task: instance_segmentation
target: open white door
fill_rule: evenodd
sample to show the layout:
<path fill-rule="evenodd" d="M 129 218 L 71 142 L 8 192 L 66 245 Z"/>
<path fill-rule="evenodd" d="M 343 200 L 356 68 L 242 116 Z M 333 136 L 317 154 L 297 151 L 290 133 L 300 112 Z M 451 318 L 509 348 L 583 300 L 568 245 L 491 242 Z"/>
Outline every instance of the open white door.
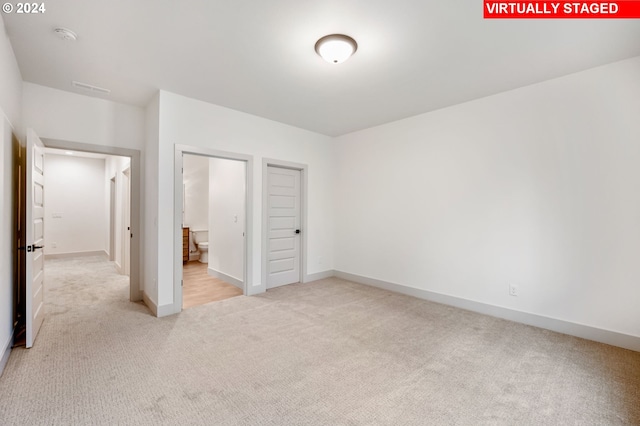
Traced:
<path fill-rule="evenodd" d="M 130 247 L 131 241 L 130 218 L 130 169 L 126 169 L 122 174 L 122 217 L 123 231 L 122 240 L 123 244 L 122 251 L 123 255 L 122 260 L 122 273 L 127 276 L 130 276 Z"/>
<path fill-rule="evenodd" d="M 44 245 L 44 151 L 44 145 L 32 129 L 27 130 L 26 163 L 26 268 L 26 348 L 32 347 L 44 319 L 44 254 L 42 249 Z"/>

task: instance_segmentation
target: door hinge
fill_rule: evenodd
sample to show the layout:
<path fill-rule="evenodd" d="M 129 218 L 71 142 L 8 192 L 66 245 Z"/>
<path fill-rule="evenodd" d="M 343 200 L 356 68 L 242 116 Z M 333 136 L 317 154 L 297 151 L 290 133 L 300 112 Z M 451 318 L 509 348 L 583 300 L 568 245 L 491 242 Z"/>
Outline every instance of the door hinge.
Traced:
<path fill-rule="evenodd" d="M 183 286 L 183 280 L 181 280 L 181 286 Z"/>

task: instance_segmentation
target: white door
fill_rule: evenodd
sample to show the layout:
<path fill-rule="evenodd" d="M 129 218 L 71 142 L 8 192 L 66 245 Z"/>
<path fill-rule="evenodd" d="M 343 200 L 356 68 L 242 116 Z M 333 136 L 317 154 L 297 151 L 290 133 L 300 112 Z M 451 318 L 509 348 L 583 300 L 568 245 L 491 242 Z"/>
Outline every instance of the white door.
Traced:
<path fill-rule="evenodd" d="M 300 216 L 301 210 L 300 171 L 269 166 L 267 176 L 268 203 L 267 222 L 268 230 L 267 277 L 267 288 L 272 288 L 300 281 Z"/>
<path fill-rule="evenodd" d="M 122 251 L 123 255 L 122 262 L 123 269 L 122 267 L 123 274 L 129 276 L 130 274 L 130 247 L 131 241 L 130 218 L 130 169 L 123 171 L 122 194 L 122 205 L 123 243 Z"/>
<path fill-rule="evenodd" d="M 115 258 L 115 240 L 116 242 L 115 233 L 115 224 L 116 220 L 115 216 L 116 212 L 116 184 L 115 177 L 110 179 L 110 204 L 109 237 L 109 260 L 114 262 Z"/>
<path fill-rule="evenodd" d="M 26 348 L 32 347 L 44 318 L 44 256 L 42 248 L 44 247 L 44 153 L 44 145 L 33 130 L 28 129 L 27 137 L 26 162 L 26 262 Z"/>

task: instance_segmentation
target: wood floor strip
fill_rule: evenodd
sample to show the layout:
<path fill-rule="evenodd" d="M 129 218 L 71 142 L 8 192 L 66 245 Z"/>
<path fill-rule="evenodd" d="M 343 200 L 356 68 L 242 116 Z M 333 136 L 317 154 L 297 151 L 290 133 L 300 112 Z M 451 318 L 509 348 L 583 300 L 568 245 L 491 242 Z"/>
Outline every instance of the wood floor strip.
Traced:
<path fill-rule="evenodd" d="M 207 264 L 201 263 L 197 261 L 192 261 L 183 265 L 183 309 L 201 305 L 212 302 L 222 300 L 241 295 L 243 294 L 242 290 L 217 278 L 209 276 L 207 272 Z"/>

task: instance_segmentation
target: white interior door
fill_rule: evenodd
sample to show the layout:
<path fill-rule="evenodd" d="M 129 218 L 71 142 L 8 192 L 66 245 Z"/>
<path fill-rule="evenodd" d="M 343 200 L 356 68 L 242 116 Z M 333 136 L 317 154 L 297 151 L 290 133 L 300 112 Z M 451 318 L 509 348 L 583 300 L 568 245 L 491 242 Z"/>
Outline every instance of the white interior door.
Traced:
<path fill-rule="evenodd" d="M 116 203 L 116 185 L 115 176 L 110 179 L 110 197 L 109 230 L 109 258 L 110 262 L 115 260 L 115 240 L 116 242 L 115 233 L 115 225 Z"/>
<path fill-rule="evenodd" d="M 44 292 L 45 288 L 44 277 L 44 255 L 42 249 L 44 245 L 44 145 L 34 131 L 29 129 L 27 135 L 26 164 L 26 252 L 26 348 L 32 347 L 44 319 Z"/>
<path fill-rule="evenodd" d="M 269 166 L 267 174 L 268 196 L 268 222 L 267 289 L 300 281 L 300 216 L 301 212 L 300 171 Z"/>
<path fill-rule="evenodd" d="M 130 247 L 131 241 L 130 218 L 130 180 L 129 176 L 130 170 L 128 169 L 123 172 L 122 195 L 123 193 L 122 206 L 122 212 L 123 216 L 122 220 L 123 228 L 123 251 L 122 249 L 123 256 L 122 260 L 123 270 L 123 274 L 129 276 L 130 274 Z"/>

